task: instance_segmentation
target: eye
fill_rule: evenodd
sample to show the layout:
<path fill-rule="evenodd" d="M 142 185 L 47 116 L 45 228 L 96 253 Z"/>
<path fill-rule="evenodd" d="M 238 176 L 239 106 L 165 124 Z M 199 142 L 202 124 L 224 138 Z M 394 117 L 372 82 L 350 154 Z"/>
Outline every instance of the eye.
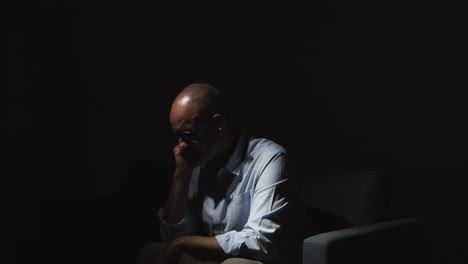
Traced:
<path fill-rule="evenodd" d="M 194 134 L 198 131 L 199 127 L 194 127 L 196 128 L 193 128 L 189 130 L 185 130 L 181 131 L 182 133 L 186 135 L 190 135 Z"/>
<path fill-rule="evenodd" d="M 193 138 L 197 133 L 199 130 L 200 126 L 199 126 L 186 130 L 176 131 L 175 134 L 176 136 L 185 140 L 189 140 Z"/>

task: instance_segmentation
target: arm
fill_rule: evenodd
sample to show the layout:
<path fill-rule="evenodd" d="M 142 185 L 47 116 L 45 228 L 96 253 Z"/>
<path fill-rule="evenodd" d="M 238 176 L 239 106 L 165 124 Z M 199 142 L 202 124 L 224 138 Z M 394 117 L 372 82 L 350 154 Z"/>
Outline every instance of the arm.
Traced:
<path fill-rule="evenodd" d="M 174 149 L 174 154 L 176 162 L 176 169 L 173 177 L 167 201 L 164 208 L 164 212 L 160 217 L 165 221 L 165 225 L 178 225 L 185 220 L 188 212 L 187 208 L 188 202 L 188 193 L 192 172 L 195 165 L 191 160 L 196 160 L 196 153 L 194 154 L 194 150 L 189 149 L 186 144 L 181 141 Z M 227 256 L 214 237 L 190 236 L 179 236 L 166 243 L 163 254 L 159 260 L 160 263 L 171 263 L 178 259 L 181 253 L 187 253 L 193 256 L 202 258 L 223 261 Z M 186 232 L 187 229 L 181 232 Z"/>
<path fill-rule="evenodd" d="M 334 263 L 422 263 L 423 225 L 421 219 L 413 218 L 401 218 L 365 225 L 332 231 L 311 236 L 307 238 L 303 241 L 303 263 L 310 264 L 327 264 L 332 259 Z"/>
<path fill-rule="evenodd" d="M 167 240 L 177 236 L 190 234 L 192 230 L 192 226 L 190 214 L 188 212 L 188 194 L 192 172 L 198 159 L 199 155 L 195 149 L 191 148 L 184 142 L 180 140 L 178 145 L 174 146 L 174 153 L 176 169 L 173 175 L 171 184 L 165 206 L 159 210 L 158 215 L 161 222 L 160 227 L 163 240 Z"/>
<path fill-rule="evenodd" d="M 165 206 L 158 212 L 161 223 L 161 233 L 163 240 L 166 240 L 162 254 L 158 256 L 155 263 L 159 264 L 176 263 L 182 253 L 188 253 L 192 255 L 217 260 L 221 260 L 225 259 L 225 254 L 214 237 L 190 236 L 182 234 L 191 234 L 192 228 L 190 213 L 188 211 L 188 195 L 192 172 L 195 166 L 197 158 L 196 151 L 190 148 L 183 141 L 179 141 L 178 145 L 174 147 L 174 155 L 176 163 L 176 168 L 173 175 L 168 197 Z"/>
<path fill-rule="evenodd" d="M 273 243 L 279 242 L 277 238 L 278 231 L 281 227 L 282 222 L 280 218 L 284 213 L 285 208 L 288 202 L 285 193 L 286 179 L 285 170 L 286 158 L 283 152 L 268 158 L 264 163 L 254 191 L 252 190 L 250 199 L 248 200 L 250 211 L 248 219 L 244 226 L 243 230 L 238 231 L 234 230 L 228 232 L 214 237 L 188 236 L 180 236 L 167 243 L 166 257 L 169 259 L 177 259 L 182 252 L 201 256 L 206 259 L 215 260 L 222 260 L 229 256 L 238 256 L 256 259 L 261 259 L 271 255 L 271 247 Z"/>
<path fill-rule="evenodd" d="M 186 168 L 180 169 L 176 168 L 176 170 L 173 176 L 171 185 L 168 197 L 164 208 L 164 220 L 170 225 L 178 223 L 185 218 L 186 213 L 187 209 L 187 202 L 188 190 L 190 182 L 191 176 L 191 170 Z"/>
<path fill-rule="evenodd" d="M 272 256 L 272 244 L 280 242 L 277 238 L 279 230 L 282 226 L 282 217 L 288 204 L 286 192 L 287 182 L 285 172 L 286 156 L 281 153 L 268 159 L 267 163 L 260 176 L 248 202 L 250 208 L 249 217 L 243 229 L 239 231 L 232 230 L 224 234 L 213 237 L 191 236 L 181 236 L 176 238 L 169 243 L 167 247 L 167 257 L 171 259 L 177 259 L 181 253 L 187 253 L 193 256 L 198 256 L 206 260 L 221 261 L 225 259 L 229 256 L 239 256 L 254 259 L 263 259 L 268 256 Z"/>
<path fill-rule="evenodd" d="M 261 174 L 256 182 L 255 188 L 250 194 L 250 209 L 248 218 L 242 230 L 238 231 L 233 230 L 229 232 L 216 236 L 216 238 L 223 249 L 227 254 L 255 259 L 263 259 L 267 257 L 271 257 L 274 251 L 272 249 L 276 247 L 280 241 L 278 237 L 283 228 L 283 219 L 288 202 L 288 197 L 287 193 L 288 183 L 285 171 L 286 161 L 286 157 L 285 153 L 278 153 L 268 158 L 260 170 Z"/>
<path fill-rule="evenodd" d="M 164 251 L 165 253 L 161 262 L 162 263 L 169 263 L 172 261 L 177 260 L 182 253 L 187 253 L 195 257 L 208 260 L 217 261 L 221 262 L 228 257 L 220 246 L 215 237 L 191 236 L 181 236 L 174 239 L 167 243 Z"/>

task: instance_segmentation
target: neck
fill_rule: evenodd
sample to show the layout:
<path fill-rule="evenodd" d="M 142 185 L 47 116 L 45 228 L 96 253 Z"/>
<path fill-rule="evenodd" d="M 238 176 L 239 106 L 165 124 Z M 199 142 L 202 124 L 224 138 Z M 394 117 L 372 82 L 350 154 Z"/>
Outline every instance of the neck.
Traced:
<path fill-rule="evenodd" d="M 234 129 L 229 131 L 226 135 L 226 142 L 217 158 L 207 163 L 207 167 L 215 167 L 219 169 L 225 164 L 230 157 L 234 151 L 236 147 L 238 139 L 240 135 L 240 131 L 238 129 Z"/>

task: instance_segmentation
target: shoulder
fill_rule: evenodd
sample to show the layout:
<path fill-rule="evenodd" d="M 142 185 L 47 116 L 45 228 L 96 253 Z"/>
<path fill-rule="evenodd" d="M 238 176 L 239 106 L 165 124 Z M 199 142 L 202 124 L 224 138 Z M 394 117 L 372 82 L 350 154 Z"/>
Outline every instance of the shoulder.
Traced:
<path fill-rule="evenodd" d="M 267 138 L 250 138 L 248 150 L 248 155 L 245 164 L 250 164 L 250 170 L 247 171 L 253 175 L 254 175 L 256 189 L 271 185 L 286 179 L 287 175 L 284 173 L 287 161 L 287 152 L 285 148 L 279 144 Z"/>
<path fill-rule="evenodd" d="M 288 153 L 285 148 L 279 144 L 269 139 L 265 138 L 261 138 L 251 137 L 249 140 L 247 154 L 252 158 L 256 159 L 271 158 L 275 156 L 284 156 Z"/>

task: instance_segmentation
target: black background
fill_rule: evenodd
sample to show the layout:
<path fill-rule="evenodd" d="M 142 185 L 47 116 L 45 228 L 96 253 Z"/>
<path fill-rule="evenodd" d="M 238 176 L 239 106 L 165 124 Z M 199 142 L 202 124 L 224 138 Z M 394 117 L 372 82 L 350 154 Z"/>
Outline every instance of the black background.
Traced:
<path fill-rule="evenodd" d="M 75 201 L 118 196 L 127 170 L 135 162 L 170 162 L 173 142 L 168 120 L 170 104 L 179 89 L 192 82 L 208 82 L 221 89 L 229 96 L 241 120 L 254 134 L 271 138 L 287 148 L 304 178 L 319 171 L 350 169 L 376 169 L 385 171 L 393 176 L 392 216 L 397 217 L 419 217 L 425 221 L 426 263 L 464 263 L 467 258 L 465 237 L 467 230 L 466 164 L 467 160 L 466 98 L 462 93 L 466 86 L 466 27 L 461 8 L 440 3 L 407 1 L 361 2 L 318 1 L 307 3 L 294 2 L 185 1 L 155 3 L 100 1 L 35 1 L 12 6 L 5 17 L 8 30 L 8 78 L 7 115 L 4 130 L 8 130 L 6 163 L 1 186 L 4 220 L 5 240 L 11 248 L 10 260 L 18 262 L 34 258 L 31 253 L 47 249 L 30 246 L 48 236 L 50 218 L 44 201 L 71 199 Z M 64 228 L 75 228 L 65 221 Z"/>

